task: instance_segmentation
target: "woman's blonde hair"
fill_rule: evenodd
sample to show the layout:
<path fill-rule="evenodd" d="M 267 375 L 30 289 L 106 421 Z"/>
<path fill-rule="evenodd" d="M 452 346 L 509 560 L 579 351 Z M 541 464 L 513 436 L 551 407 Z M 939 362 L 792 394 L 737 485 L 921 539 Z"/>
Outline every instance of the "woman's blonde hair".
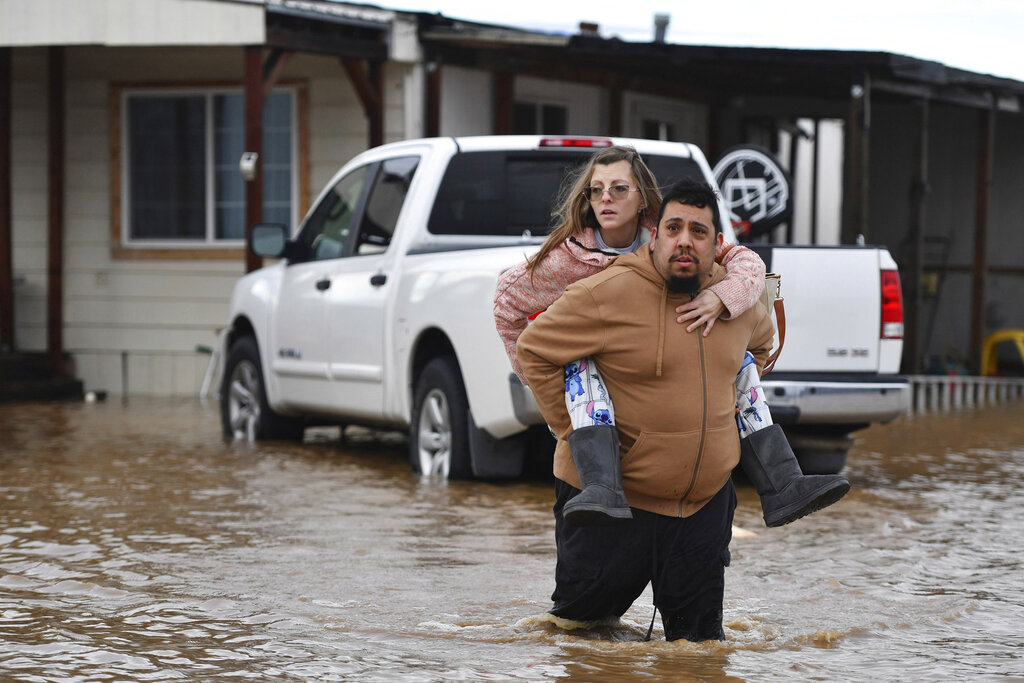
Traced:
<path fill-rule="evenodd" d="M 611 146 L 594 153 L 587 162 L 568 174 L 563 181 L 559 191 L 556 207 L 552 213 L 553 221 L 556 225 L 539 250 L 529 261 L 527 268 L 531 275 L 552 250 L 573 236 L 582 234 L 587 227 L 597 230 L 600 226 L 589 200 L 583 193 L 588 186 L 597 165 L 608 165 L 621 161 L 628 161 L 640 192 L 643 207 L 638 217 L 638 230 L 647 228 L 656 223 L 661 208 L 661 194 L 653 174 L 632 146 Z"/>

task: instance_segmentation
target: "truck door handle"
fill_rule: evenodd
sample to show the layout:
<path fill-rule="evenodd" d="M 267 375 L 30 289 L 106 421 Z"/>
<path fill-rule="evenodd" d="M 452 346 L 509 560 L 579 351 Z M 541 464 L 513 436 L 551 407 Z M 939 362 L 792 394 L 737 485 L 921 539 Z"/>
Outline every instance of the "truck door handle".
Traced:
<path fill-rule="evenodd" d="M 317 289 L 321 291 L 325 291 L 330 288 L 331 284 L 331 280 L 328 278 L 323 278 L 325 279 L 318 280 L 315 285 Z"/>
<path fill-rule="evenodd" d="M 371 276 L 370 281 L 370 285 L 377 287 L 384 285 L 386 283 L 387 275 L 378 273 Z"/>

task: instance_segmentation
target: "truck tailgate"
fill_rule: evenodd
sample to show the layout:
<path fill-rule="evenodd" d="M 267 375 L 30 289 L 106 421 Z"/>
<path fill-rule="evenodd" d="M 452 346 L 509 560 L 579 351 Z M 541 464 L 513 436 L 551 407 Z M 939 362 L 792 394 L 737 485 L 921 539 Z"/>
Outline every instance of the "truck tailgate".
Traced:
<path fill-rule="evenodd" d="M 787 327 L 785 346 L 776 365 L 776 372 L 876 373 L 880 371 L 880 324 L 881 291 L 879 249 L 871 247 L 834 247 L 826 248 L 775 246 L 768 253 L 759 249 L 770 271 L 781 274 L 781 294 L 784 298 Z"/>

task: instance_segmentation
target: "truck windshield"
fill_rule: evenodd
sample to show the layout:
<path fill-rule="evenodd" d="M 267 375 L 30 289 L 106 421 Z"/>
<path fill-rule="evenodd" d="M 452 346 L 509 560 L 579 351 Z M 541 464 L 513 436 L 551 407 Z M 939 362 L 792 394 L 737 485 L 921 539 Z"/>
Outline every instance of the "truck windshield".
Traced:
<path fill-rule="evenodd" d="M 493 151 L 460 153 L 453 157 L 446 171 L 429 219 L 428 230 L 434 235 L 476 235 L 499 236 L 546 235 L 553 226 L 551 215 L 562 183 L 569 173 L 587 160 L 587 154 L 544 151 L 530 152 Z M 663 190 L 682 177 L 702 177 L 700 168 L 691 158 L 645 155 L 645 159 Z"/>

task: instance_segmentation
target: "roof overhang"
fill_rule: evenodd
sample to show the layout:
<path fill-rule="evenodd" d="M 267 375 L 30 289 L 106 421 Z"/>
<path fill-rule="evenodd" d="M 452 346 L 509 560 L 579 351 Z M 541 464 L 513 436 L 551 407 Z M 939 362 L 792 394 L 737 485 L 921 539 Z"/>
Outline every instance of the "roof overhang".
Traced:
<path fill-rule="evenodd" d="M 421 15 L 420 35 L 428 61 L 472 68 L 513 71 L 520 74 L 651 92 L 663 92 L 666 96 L 717 99 L 739 96 L 798 97 L 849 102 L 852 84 L 868 82 L 878 98 L 922 98 L 964 106 L 1019 111 L 1024 95 L 1024 82 L 952 68 L 940 63 L 887 52 L 707 46 L 632 42 L 590 35 L 556 35 L 509 31 L 503 27 L 489 27 L 460 22 L 437 15 Z"/>

